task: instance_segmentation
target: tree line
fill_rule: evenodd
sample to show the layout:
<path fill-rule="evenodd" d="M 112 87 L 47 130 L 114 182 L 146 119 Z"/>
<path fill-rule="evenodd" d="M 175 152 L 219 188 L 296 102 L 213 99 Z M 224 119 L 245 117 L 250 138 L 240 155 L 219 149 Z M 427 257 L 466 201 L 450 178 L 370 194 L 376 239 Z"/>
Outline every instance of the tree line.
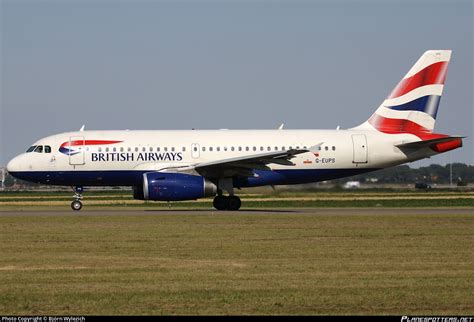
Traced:
<path fill-rule="evenodd" d="M 434 164 L 418 168 L 411 168 L 407 165 L 402 165 L 360 175 L 354 176 L 349 179 L 348 178 L 340 179 L 339 182 L 344 182 L 350 180 L 365 182 L 390 183 L 407 184 L 421 182 L 432 184 L 447 184 L 451 183 L 459 185 L 465 185 L 474 182 L 474 165 L 469 165 L 462 163 L 453 163 L 444 165 Z"/>

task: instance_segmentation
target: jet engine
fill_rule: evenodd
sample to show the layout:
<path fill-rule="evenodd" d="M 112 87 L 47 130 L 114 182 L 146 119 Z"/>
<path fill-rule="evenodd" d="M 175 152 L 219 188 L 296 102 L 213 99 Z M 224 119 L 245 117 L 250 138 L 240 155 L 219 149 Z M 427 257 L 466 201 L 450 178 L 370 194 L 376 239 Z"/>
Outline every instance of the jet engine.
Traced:
<path fill-rule="evenodd" d="M 174 201 L 193 200 L 210 196 L 215 196 L 217 192 L 217 188 L 215 184 L 201 176 L 178 173 L 151 172 L 143 174 L 143 185 L 133 187 L 133 198 L 141 200 L 168 201 Z"/>

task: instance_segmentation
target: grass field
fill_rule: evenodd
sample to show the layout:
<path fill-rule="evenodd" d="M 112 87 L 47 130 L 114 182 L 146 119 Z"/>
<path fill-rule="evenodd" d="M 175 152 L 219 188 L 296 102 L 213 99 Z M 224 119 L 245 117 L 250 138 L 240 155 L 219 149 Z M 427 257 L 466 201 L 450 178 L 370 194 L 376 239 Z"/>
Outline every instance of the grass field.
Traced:
<path fill-rule="evenodd" d="M 0 311 L 2 315 L 131 314 L 378 314 L 415 315 L 474 315 L 472 295 L 474 276 L 474 216 L 470 209 L 447 210 L 373 209 L 344 209 L 256 210 L 229 214 L 225 212 L 165 210 L 151 211 L 139 209 L 132 211 L 101 211 L 77 214 L 59 212 L 41 213 L 30 212 L 0 213 Z"/>

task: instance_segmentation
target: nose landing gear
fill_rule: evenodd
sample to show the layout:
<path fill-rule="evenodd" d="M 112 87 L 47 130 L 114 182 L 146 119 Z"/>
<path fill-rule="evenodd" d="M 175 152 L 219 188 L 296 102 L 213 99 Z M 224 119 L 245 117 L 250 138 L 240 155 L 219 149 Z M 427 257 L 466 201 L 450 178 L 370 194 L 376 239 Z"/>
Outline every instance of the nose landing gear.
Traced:
<path fill-rule="evenodd" d="M 74 199 L 71 204 L 71 206 L 72 210 L 77 211 L 81 210 L 83 205 L 82 204 L 81 200 L 83 199 L 82 192 L 84 191 L 83 187 L 79 186 L 75 186 L 77 187 L 73 187 L 74 195 L 73 197 Z"/>

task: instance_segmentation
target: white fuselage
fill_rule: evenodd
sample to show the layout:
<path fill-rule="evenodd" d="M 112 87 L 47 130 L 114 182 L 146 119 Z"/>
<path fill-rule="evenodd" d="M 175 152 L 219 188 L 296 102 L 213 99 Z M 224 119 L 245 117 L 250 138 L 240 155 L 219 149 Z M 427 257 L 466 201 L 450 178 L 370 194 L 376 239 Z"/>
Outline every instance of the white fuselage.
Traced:
<path fill-rule="evenodd" d="M 45 183 L 71 185 L 135 185 L 138 179 L 132 178 L 134 172 L 139 173 L 164 170 L 175 167 L 190 166 L 203 163 L 269 152 L 297 149 L 307 149 L 311 151 L 297 155 L 290 161 L 295 165 L 268 164 L 269 171 L 283 171 L 288 175 L 286 180 L 281 178 L 275 182 L 268 180 L 262 180 L 261 184 L 285 184 L 313 182 L 335 177 L 341 177 L 383 168 L 436 154 L 429 148 L 409 156 L 393 145 L 420 140 L 416 136 L 409 134 L 390 135 L 374 131 L 346 130 L 197 130 L 175 131 L 126 131 L 87 131 L 63 133 L 47 137 L 36 142 L 34 146 L 51 146 L 51 153 L 37 152 L 24 153 L 12 160 L 8 166 L 8 171 L 28 180 Z M 299 171 L 299 175 L 293 181 L 291 171 Z M 303 181 L 301 171 L 311 173 Z M 108 180 L 108 173 L 114 173 L 114 180 Z M 313 170 L 322 171 L 327 175 L 320 176 Z M 81 172 L 88 180 L 81 181 Z M 257 180 L 248 185 L 260 185 Z M 119 175 L 121 180 L 115 180 Z"/>

